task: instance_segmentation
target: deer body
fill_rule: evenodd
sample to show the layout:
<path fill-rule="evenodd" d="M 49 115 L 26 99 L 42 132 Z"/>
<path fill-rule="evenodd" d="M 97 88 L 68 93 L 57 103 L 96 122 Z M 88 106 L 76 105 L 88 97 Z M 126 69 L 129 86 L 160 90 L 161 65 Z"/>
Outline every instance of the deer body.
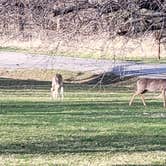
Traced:
<path fill-rule="evenodd" d="M 145 100 L 143 94 L 148 91 L 150 92 L 161 91 L 162 93 L 163 102 L 163 106 L 166 107 L 165 93 L 166 89 L 166 79 L 162 79 L 156 78 L 157 79 L 147 78 L 143 78 L 137 81 L 137 89 L 136 91 L 132 97 L 129 103 L 129 105 L 131 105 L 135 97 L 135 96 L 140 95 L 141 97 L 142 103 L 143 101 L 144 106 L 146 106 Z"/>
<path fill-rule="evenodd" d="M 52 99 L 58 99 L 59 96 L 61 100 L 62 99 L 64 98 L 63 93 L 64 89 L 63 91 L 63 78 L 61 74 L 57 74 L 52 78 L 52 82 L 51 93 Z"/>

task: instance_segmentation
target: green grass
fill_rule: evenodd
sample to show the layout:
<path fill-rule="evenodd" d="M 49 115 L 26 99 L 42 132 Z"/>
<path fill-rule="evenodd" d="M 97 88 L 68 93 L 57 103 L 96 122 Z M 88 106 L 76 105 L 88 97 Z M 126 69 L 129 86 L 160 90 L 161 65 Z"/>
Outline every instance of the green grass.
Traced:
<path fill-rule="evenodd" d="M 4 47 L 0 46 L 0 51 L 6 51 L 17 52 L 21 51 L 19 52 L 25 51 L 29 51 L 27 50 L 15 47 Z"/>
<path fill-rule="evenodd" d="M 119 56 L 114 57 L 109 54 L 106 54 L 101 56 L 100 53 L 95 52 L 91 53 L 89 53 L 83 52 L 85 53 L 79 52 L 63 52 L 55 50 L 55 51 L 42 50 L 29 48 L 30 49 L 25 49 L 17 47 L 1 47 L 0 45 L 0 51 L 14 52 L 23 53 L 28 53 L 37 55 L 41 54 L 53 56 L 57 55 L 69 57 L 86 58 L 99 59 L 103 59 L 115 61 L 134 61 L 138 63 L 145 63 L 150 64 L 148 63 L 155 64 L 164 64 L 166 63 L 166 59 L 165 57 L 161 57 L 161 59 L 159 60 L 155 57 L 150 56 L 148 57 L 144 57 L 136 56 L 138 55 L 132 57 L 130 56 L 126 56 L 122 57 L 122 56 L 117 57 Z"/>
<path fill-rule="evenodd" d="M 47 50 L 48 49 L 43 50 L 32 48 L 28 48 L 24 49 L 26 48 L 16 47 L 4 47 L 0 46 L 0 51 L 12 52 L 23 53 L 28 53 L 38 55 L 40 54 L 41 56 L 42 54 L 45 55 L 56 56 L 54 55 L 62 56 L 60 55 L 68 57 L 87 58 L 100 59 L 104 58 L 107 59 L 110 59 L 109 55 L 104 55 L 106 56 L 101 57 L 99 53 L 96 52 L 92 53 L 88 53 L 84 52 L 84 53 L 76 51 L 74 52 L 75 51 L 66 52 L 68 51 L 63 51 L 55 50 L 51 51 Z"/>
<path fill-rule="evenodd" d="M 143 107 L 141 101 L 137 98 L 131 107 L 128 106 L 128 102 L 134 88 L 127 85 L 129 84 L 120 84 L 112 85 L 99 89 L 92 86 L 72 84 L 65 85 L 65 98 L 63 102 L 57 101 L 51 101 L 49 92 L 50 86 L 50 82 L 31 82 L 31 87 L 26 86 L 24 82 L 20 81 L 16 84 L 12 84 L 12 79 L 10 86 L 4 80 L 0 82 L 1 89 L 0 94 L 0 165 L 45 165 L 60 165 L 64 166 L 71 165 L 79 166 L 90 165 L 94 166 L 107 165 L 162 165 L 166 164 L 166 109 L 162 108 L 162 103 L 160 100 L 148 99 L 146 108 Z M 146 98 L 150 98 L 150 93 Z M 30 81 L 26 83 L 29 85 Z"/>
<path fill-rule="evenodd" d="M 165 64 L 166 62 L 166 58 L 164 57 L 163 57 L 159 60 L 158 61 L 157 57 L 151 57 L 147 58 L 143 57 L 127 57 L 119 60 L 130 61 L 134 61 L 138 63 L 154 64 Z"/>

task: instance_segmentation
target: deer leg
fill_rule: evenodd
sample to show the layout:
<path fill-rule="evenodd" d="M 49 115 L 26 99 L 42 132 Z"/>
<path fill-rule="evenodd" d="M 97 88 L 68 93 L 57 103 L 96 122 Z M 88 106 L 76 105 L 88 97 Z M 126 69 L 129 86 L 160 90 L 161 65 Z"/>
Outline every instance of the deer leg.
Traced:
<path fill-rule="evenodd" d="M 140 94 L 143 105 L 146 106 L 145 100 L 143 95 L 141 94 Z"/>
<path fill-rule="evenodd" d="M 165 94 L 165 90 L 162 90 L 163 102 L 163 107 L 166 107 L 166 99 Z"/>
<path fill-rule="evenodd" d="M 58 90 L 57 90 L 55 91 L 54 92 L 55 98 L 58 99 Z"/>
<path fill-rule="evenodd" d="M 55 99 L 56 97 L 55 91 L 56 90 L 52 91 L 52 99 Z"/>
<path fill-rule="evenodd" d="M 53 95 L 54 91 L 52 87 L 51 90 L 51 97 L 52 101 L 54 97 Z"/>
<path fill-rule="evenodd" d="M 134 93 L 129 103 L 129 106 L 131 106 L 133 101 L 136 95 L 137 96 L 139 94 L 135 93 Z"/>
<path fill-rule="evenodd" d="M 52 99 L 57 99 L 58 97 L 58 93 L 57 89 L 54 89 L 52 92 Z"/>
<path fill-rule="evenodd" d="M 60 90 L 61 99 L 63 100 L 64 98 L 64 93 L 63 95 L 64 91 L 63 87 L 61 87 Z"/>

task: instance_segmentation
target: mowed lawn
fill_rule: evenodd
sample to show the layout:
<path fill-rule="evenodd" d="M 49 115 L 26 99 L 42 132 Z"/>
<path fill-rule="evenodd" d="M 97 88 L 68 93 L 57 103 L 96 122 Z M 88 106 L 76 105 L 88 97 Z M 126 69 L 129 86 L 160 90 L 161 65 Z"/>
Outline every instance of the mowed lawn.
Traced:
<path fill-rule="evenodd" d="M 152 94 L 147 94 L 147 108 L 143 106 L 139 98 L 136 99 L 133 106 L 129 107 L 128 102 L 134 89 L 127 84 L 111 85 L 100 88 L 94 88 L 94 86 L 80 85 L 65 85 L 65 98 L 63 102 L 59 101 L 52 101 L 50 98 L 50 82 L 20 81 L 8 80 L 7 85 L 5 79 L 1 79 L 0 82 L 0 145 L 0 165 L 37 165 L 86 166 L 125 165 L 162 165 L 166 164 L 166 110 L 162 106 L 162 100 L 150 99 Z"/>

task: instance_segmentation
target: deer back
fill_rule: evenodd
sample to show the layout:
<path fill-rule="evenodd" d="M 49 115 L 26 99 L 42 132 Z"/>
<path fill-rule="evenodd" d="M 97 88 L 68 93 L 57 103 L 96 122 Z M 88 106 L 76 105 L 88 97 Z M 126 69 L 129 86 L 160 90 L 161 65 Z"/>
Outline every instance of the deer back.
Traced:
<path fill-rule="evenodd" d="M 154 79 L 147 78 L 143 78 L 137 81 L 137 91 L 146 91 L 144 90 L 151 91 L 157 91 L 161 90 L 166 89 L 166 79 L 156 79 L 158 78 Z"/>

